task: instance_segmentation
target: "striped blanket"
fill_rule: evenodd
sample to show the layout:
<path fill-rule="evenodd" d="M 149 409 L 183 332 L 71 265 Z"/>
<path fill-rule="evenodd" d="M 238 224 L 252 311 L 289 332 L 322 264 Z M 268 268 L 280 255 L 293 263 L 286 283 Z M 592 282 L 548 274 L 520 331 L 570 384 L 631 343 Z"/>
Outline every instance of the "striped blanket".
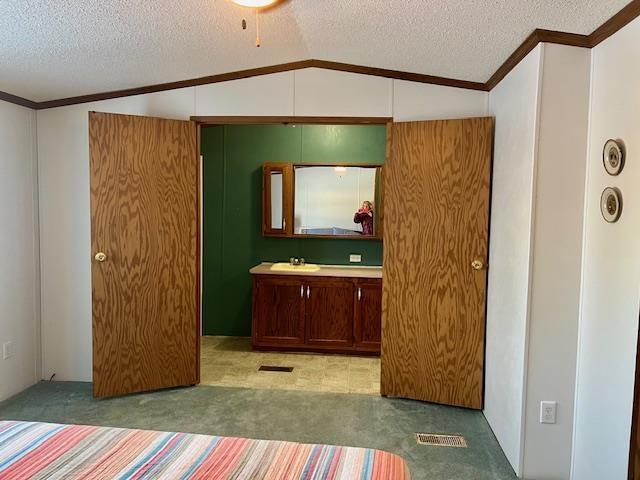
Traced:
<path fill-rule="evenodd" d="M 401 458 L 391 453 L 368 449 L 201 435 L 89 426 L 7 421 L 0 421 L 0 479 L 87 479 L 214 479 L 331 480 L 357 479 L 362 480 L 405 480 L 409 478 L 407 467 Z"/>

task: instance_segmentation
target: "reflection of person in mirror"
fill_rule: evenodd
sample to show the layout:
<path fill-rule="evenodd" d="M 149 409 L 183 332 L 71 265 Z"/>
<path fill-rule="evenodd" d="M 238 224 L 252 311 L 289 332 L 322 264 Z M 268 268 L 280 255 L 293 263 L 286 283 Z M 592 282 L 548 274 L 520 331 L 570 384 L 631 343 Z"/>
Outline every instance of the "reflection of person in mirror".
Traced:
<path fill-rule="evenodd" d="M 362 225 L 362 235 L 373 235 L 373 227 L 374 219 L 373 204 L 369 201 L 364 201 L 361 208 L 355 213 L 353 221 Z"/>

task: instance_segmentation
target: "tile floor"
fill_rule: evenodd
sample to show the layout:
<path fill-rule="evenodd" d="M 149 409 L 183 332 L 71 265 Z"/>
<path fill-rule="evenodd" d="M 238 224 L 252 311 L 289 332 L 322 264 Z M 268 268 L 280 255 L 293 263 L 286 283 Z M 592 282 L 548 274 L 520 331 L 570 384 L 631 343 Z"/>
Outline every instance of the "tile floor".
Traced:
<path fill-rule="evenodd" d="M 252 352 L 250 338 L 242 337 L 223 337 L 203 336 L 201 344 L 201 384 L 216 386 L 342 393 L 349 393 L 379 395 L 380 377 L 380 359 L 373 357 L 364 357 L 299 353 Z M 257 370 L 262 365 L 294 367 L 292 372 L 270 372 Z"/>

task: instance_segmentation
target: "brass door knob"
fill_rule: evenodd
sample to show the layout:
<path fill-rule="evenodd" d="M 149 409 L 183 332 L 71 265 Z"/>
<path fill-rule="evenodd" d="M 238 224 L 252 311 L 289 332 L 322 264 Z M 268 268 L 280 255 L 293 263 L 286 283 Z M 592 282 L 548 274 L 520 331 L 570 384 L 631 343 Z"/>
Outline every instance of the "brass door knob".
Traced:
<path fill-rule="evenodd" d="M 475 270 L 481 270 L 484 268 L 484 264 L 481 260 L 475 259 L 471 264 L 472 268 Z"/>
<path fill-rule="evenodd" d="M 106 254 L 102 252 L 98 252 L 94 257 L 97 262 L 104 262 L 107 258 Z"/>

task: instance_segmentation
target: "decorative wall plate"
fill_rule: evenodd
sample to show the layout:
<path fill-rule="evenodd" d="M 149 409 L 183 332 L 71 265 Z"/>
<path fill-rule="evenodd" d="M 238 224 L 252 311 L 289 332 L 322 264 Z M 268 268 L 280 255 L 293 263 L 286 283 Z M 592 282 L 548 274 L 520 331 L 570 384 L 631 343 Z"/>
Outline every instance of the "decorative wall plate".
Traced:
<path fill-rule="evenodd" d="M 625 159 L 625 151 L 623 141 L 610 139 L 605 144 L 603 151 L 603 163 L 607 173 L 614 176 L 619 174 L 623 170 Z"/>
<path fill-rule="evenodd" d="M 601 196 L 601 210 L 603 217 L 607 222 L 612 223 L 616 222 L 619 219 L 622 212 L 622 196 L 620 191 L 614 187 L 606 187 Z"/>

